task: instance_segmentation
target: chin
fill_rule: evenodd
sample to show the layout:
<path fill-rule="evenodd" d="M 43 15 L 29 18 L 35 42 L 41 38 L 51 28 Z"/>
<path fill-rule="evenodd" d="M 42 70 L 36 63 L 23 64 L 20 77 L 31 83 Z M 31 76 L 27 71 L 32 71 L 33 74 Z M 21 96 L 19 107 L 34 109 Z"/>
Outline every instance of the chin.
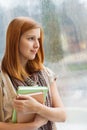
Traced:
<path fill-rule="evenodd" d="M 28 59 L 30 60 L 34 60 L 36 58 L 34 57 L 30 58 Z"/>

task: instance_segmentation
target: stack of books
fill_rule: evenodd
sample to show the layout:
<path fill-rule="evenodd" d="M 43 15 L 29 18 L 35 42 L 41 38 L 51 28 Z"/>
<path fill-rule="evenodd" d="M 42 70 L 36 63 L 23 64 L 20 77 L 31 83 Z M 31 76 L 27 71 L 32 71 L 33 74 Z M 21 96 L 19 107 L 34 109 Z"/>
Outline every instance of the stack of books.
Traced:
<path fill-rule="evenodd" d="M 45 103 L 48 90 L 48 87 L 42 86 L 32 86 L 34 87 L 28 86 L 19 86 L 18 89 L 17 94 L 20 94 L 25 95 L 26 94 L 32 97 L 42 104 L 44 104 Z M 17 111 L 15 109 L 13 110 L 12 121 L 14 123 L 18 123 L 16 122 L 20 123 L 24 123 L 31 122 L 34 120 L 36 114 L 34 113 L 26 113 L 28 114 Z M 23 98 L 22 100 L 24 100 Z"/>

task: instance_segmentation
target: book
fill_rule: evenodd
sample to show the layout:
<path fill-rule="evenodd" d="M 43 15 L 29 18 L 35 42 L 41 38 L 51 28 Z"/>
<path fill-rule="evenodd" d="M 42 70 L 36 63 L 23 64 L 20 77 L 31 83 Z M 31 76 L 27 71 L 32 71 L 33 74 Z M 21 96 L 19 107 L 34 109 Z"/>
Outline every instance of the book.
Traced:
<path fill-rule="evenodd" d="M 45 103 L 48 90 L 48 87 L 42 86 L 34 86 L 36 87 L 32 86 L 34 87 L 28 86 L 19 86 L 18 89 L 17 94 L 23 94 L 21 95 L 26 94 L 34 98 L 39 102 L 42 104 L 44 104 Z M 34 120 L 36 114 L 34 113 L 30 113 L 26 114 L 24 113 L 18 112 L 14 109 L 12 117 L 12 122 L 14 123 L 18 123 L 16 122 L 20 123 L 24 123 L 31 122 Z"/>

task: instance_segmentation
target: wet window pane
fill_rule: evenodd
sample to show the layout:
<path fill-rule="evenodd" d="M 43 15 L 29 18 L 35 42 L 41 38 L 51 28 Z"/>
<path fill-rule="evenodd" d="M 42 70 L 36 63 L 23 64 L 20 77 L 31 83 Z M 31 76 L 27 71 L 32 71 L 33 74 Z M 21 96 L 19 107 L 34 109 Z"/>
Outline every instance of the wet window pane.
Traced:
<path fill-rule="evenodd" d="M 78 120 L 78 122 L 86 122 L 87 120 L 87 100 L 86 102 L 87 94 L 87 1 L 85 0 L 34 0 L 34 2 L 31 1 L 33 0 L 26 0 L 26 2 L 23 0 L 0 0 L 0 59 L 2 59 L 5 47 L 5 39 L 6 31 L 8 24 L 14 17 L 23 16 L 27 16 L 31 17 L 35 19 L 43 25 L 45 36 L 44 42 L 45 58 L 45 62 L 44 64 L 52 69 L 58 76 L 57 84 L 60 95 L 64 104 L 67 109 L 69 117 L 69 121 L 74 122 Z M 76 115 L 75 112 L 77 112 L 77 117 L 73 118 L 73 113 Z M 82 117 L 82 121 L 78 115 L 82 112 L 83 112 L 81 116 Z M 61 130 L 69 130 L 67 129 L 63 129 L 61 126 Z M 83 120 L 83 115 L 85 115 L 86 114 L 85 118 Z M 83 111 L 85 111 L 85 114 L 84 113 Z"/>

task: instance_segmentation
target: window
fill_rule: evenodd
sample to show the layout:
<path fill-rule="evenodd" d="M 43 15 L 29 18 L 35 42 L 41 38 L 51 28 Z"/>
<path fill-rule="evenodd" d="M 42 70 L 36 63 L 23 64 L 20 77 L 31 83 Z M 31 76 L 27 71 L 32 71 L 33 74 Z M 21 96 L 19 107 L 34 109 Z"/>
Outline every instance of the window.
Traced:
<path fill-rule="evenodd" d="M 45 50 L 45 65 L 51 68 L 58 76 L 57 84 L 58 86 L 58 90 L 62 99 L 68 114 L 68 121 L 67 119 L 68 124 L 71 123 L 77 123 L 74 128 L 73 125 L 68 127 L 66 123 L 65 124 L 63 129 L 63 123 L 58 129 L 64 130 L 75 129 L 75 128 L 81 130 L 86 128 L 87 130 L 86 120 L 87 122 L 87 100 L 86 102 L 87 94 L 87 1 L 85 0 L 34 0 L 34 2 L 31 1 L 33 0 L 25 0 L 27 1 L 22 0 L 18 1 L 19 0 L 3 0 L 5 1 L 0 0 L 0 59 L 2 59 L 5 47 L 5 39 L 6 29 L 10 20 L 17 16 L 27 16 L 31 17 L 35 19 L 42 24 L 45 34 L 44 48 Z M 80 123 L 79 125 L 77 124 Z M 82 124 L 84 123 L 85 125 Z"/>

